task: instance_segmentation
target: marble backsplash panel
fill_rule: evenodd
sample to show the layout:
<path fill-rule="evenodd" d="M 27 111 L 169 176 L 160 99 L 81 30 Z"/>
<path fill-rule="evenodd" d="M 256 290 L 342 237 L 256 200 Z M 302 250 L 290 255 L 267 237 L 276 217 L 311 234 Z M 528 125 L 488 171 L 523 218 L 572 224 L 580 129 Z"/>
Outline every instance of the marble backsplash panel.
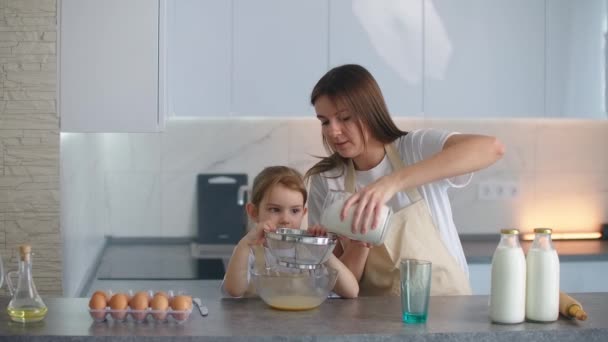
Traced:
<path fill-rule="evenodd" d="M 196 175 L 200 173 L 247 173 L 250 181 L 265 165 L 286 164 L 304 172 L 316 161 L 315 156 L 324 155 L 319 124 L 315 118 L 256 119 L 181 119 L 168 121 L 165 132 L 146 134 L 99 134 L 95 137 L 99 146 L 96 152 L 103 174 L 103 195 L 98 207 L 109 218 L 106 234 L 117 236 L 148 236 L 187 237 L 196 235 Z M 520 120 L 456 120 L 395 118 L 398 126 L 405 130 L 432 127 L 461 132 L 495 135 L 507 146 L 507 152 L 503 159 L 490 167 L 476 173 L 470 185 L 450 192 L 456 224 L 461 234 L 477 234 L 496 233 L 500 228 L 513 227 L 529 230 L 537 226 L 552 226 L 562 230 L 596 229 L 597 223 L 608 222 L 608 155 L 602 151 L 608 144 L 608 121 L 524 119 Z M 504 200 L 480 200 L 479 185 L 484 182 L 514 182 L 520 190 L 515 198 Z"/>

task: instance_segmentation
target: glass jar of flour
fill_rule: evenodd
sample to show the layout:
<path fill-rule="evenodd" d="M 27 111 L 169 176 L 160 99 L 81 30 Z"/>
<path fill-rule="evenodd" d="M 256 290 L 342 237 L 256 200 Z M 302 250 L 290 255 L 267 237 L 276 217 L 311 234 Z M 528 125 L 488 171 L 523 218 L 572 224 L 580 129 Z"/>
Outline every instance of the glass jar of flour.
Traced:
<path fill-rule="evenodd" d="M 344 220 L 341 220 L 340 215 L 346 201 L 353 194 L 345 191 L 334 190 L 330 190 L 324 202 L 320 223 L 325 228 L 330 232 L 356 240 L 376 245 L 382 244 L 389 228 L 390 220 L 392 213 L 392 209 L 384 204 L 380 212 L 379 223 L 376 228 L 366 227 L 366 233 L 362 234 L 359 232 L 353 233 L 351 227 L 356 206 L 352 206 L 349 210 Z"/>

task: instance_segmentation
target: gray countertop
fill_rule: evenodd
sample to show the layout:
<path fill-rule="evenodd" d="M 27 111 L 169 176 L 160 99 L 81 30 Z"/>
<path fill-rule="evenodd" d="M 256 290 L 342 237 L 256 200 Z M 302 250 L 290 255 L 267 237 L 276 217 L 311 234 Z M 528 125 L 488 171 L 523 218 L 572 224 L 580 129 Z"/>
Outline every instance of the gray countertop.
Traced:
<path fill-rule="evenodd" d="M 27 325 L 10 322 L 4 309 L 0 313 L 0 341 L 164 341 L 168 340 L 191 341 L 224 340 L 255 341 L 277 340 L 286 341 L 304 340 L 311 341 L 371 341 L 375 340 L 418 341 L 605 341 L 608 335 L 608 293 L 576 294 L 589 314 L 589 319 L 583 323 L 562 318 L 550 324 L 526 323 L 514 325 L 503 325 L 491 324 L 488 319 L 488 296 L 431 297 L 428 323 L 419 325 L 404 325 L 400 318 L 400 301 L 393 297 L 365 297 L 352 300 L 330 299 L 318 308 L 310 311 L 296 312 L 275 311 L 269 308 L 259 299 L 203 299 L 209 310 L 209 316 L 203 317 L 194 312 L 184 324 L 166 323 L 161 324 L 128 322 L 124 323 L 105 322 L 96 324 L 88 315 L 86 298 L 45 298 L 50 312 L 43 322 Z M 0 301 L 0 307 L 6 307 L 9 298 L 2 297 Z"/>

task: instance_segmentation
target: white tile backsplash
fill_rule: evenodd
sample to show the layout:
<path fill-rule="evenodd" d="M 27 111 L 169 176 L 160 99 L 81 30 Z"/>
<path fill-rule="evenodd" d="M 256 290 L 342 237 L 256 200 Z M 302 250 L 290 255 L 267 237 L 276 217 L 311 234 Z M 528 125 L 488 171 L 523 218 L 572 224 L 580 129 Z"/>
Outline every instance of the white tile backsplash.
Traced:
<path fill-rule="evenodd" d="M 133 133 L 129 134 L 115 133 L 105 133 L 100 135 L 101 147 L 101 154 L 104 159 L 104 170 L 110 172 L 151 172 L 159 172 L 161 164 L 160 153 L 161 135 L 158 133 Z"/>
<path fill-rule="evenodd" d="M 161 201 L 160 174 L 139 172 L 134 173 L 107 172 L 105 175 L 105 194 L 106 206 L 110 223 L 110 235 L 122 237 L 125 236 L 161 236 Z"/>
<path fill-rule="evenodd" d="M 535 204 L 535 172 L 525 172 L 513 173 L 495 172 L 492 167 L 475 173 L 471 182 L 467 187 L 460 189 L 451 189 L 449 194 L 451 199 L 454 221 L 460 234 L 497 234 L 502 228 L 523 228 L 519 219 L 524 210 Z M 512 199 L 480 200 L 478 195 L 480 183 L 488 181 L 514 181 L 519 187 L 520 191 L 516 198 Z"/>
<path fill-rule="evenodd" d="M 171 171 L 162 173 L 161 180 L 162 195 L 161 200 L 161 210 L 162 214 L 161 223 L 161 236 L 166 237 L 174 237 L 195 236 L 197 233 L 197 178 L 196 173 L 189 171 L 175 172 Z"/>
<path fill-rule="evenodd" d="M 532 218 L 564 231 L 588 231 L 594 229 L 597 222 L 608 222 L 608 179 L 606 171 L 572 171 L 556 169 L 552 171 L 538 170 L 535 184 L 536 196 L 536 206 L 535 214 L 541 217 L 533 216 Z M 539 225 L 540 222 L 531 221 Z"/>
<path fill-rule="evenodd" d="M 162 137 L 161 156 L 161 171 L 166 172 L 177 172 L 190 171 L 194 173 L 241 172 L 248 173 L 251 177 L 268 165 L 280 163 L 284 164 L 288 159 L 288 129 L 287 121 L 275 119 L 195 119 L 193 120 L 183 120 L 169 121 Z"/>
<path fill-rule="evenodd" d="M 322 156 L 326 155 L 321 136 L 321 125 L 320 120 L 307 118 L 308 119 L 300 119 L 288 120 L 288 165 L 295 168 L 303 174 L 306 172 L 309 167 L 319 160 L 316 156 Z"/>
<path fill-rule="evenodd" d="M 107 234 L 122 236 L 193 237 L 197 234 L 196 191 L 196 176 L 200 173 L 247 173 L 250 185 L 255 175 L 266 166 L 280 164 L 292 166 L 304 173 L 316 160 L 314 155 L 324 155 L 319 122 L 314 116 L 284 119 L 264 118 L 223 119 L 181 119 L 168 121 L 165 132 L 157 134 L 96 134 L 96 143 L 80 147 L 89 153 L 80 152 L 69 159 L 75 160 L 63 166 L 62 179 L 71 179 L 71 193 L 89 193 L 89 203 L 95 203 L 100 223 L 95 223 Z M 460 120 L 396 118 L 397 126 L 408 131 L 424 127 L 435 127 L 458 132 L 495 135 L 506 145 L 507 151 L 503 159 L 489 168 L 476 172 L 470 185 L 463 189 L 455 189 L 450 193 L 454 218 L 459 232 L 463 234 L 496 233 L 500 228 L 515 227 L 528 231 L 535 227 L 548 225 L 562 229 L 593 228 L 598 222 L 608 222 L 608 156 L 602 151 L 608 144 L 608 121 L 527 119 L 495 120 Z M 513 181 L 520 189 L 516 198 L 503 200 L 480 200 L 478 195 L 480 182 Z M 66 211 L 79 211 L 80 202 L 63 201 Z M 75 161 L 83 158 L 89 166 L 84 167 Z M 100 181 L 99 169 L 105 171 Z M 93 178 L 85 173 L 94 170 Z"/>
<path fill-rule="evenodd" d="M 546 120 L 539 127 L 536 147 L 537 163 L 537 169 L 541 172 L 575 172 L 608 171 L 608 159 L 605 150 L 608 145 L 608 121 L 592 120 L 560 120 L 556 121 Z"/>
<path fill-rule="evenodd" d="M 60 163 L 61 187 L 61 236 L 63 244 L 63 268 L 64 296 L 78 296 L 83 288 L 88 275 L 104 245 L 106 235 L 110 234 L 110 229 L 105 202 L 106 197 L 102 164 L 102 156 L 99 135 L 87 134 L 61 133 L 61 159 Z"/>
<path fill-rule="evenodd" d="M 541 120 L 529 119 L 511 119 L 507 121 L 496 119 L 458 120 L 436 119 L 427 119 L 422 122 L 422 127 L 427 128 L 437 128 L 467 134 L 482 134 L 496 136 L 506 147 L 506 154 L 495 164 L 487 171 L 494 172 L 502 172 L 507 174 L 524 171 L 530 171 L 535 169 L 536 161 L 535 155 L 536 151 L 537 133 Z"/>

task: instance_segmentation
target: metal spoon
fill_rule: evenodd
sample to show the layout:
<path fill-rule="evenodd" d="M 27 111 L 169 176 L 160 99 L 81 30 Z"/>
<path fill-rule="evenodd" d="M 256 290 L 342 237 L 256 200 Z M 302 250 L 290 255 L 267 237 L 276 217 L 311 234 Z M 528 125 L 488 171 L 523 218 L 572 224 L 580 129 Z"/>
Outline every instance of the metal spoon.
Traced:
<path fill-rule="evenodd" d="M 208 314 L 208 309 L 204 304 L 203 306 L 200 298 L 193 298 L 193 302 L 197 307 L 201 315 L 201 316 L 206 317 Z"/>

